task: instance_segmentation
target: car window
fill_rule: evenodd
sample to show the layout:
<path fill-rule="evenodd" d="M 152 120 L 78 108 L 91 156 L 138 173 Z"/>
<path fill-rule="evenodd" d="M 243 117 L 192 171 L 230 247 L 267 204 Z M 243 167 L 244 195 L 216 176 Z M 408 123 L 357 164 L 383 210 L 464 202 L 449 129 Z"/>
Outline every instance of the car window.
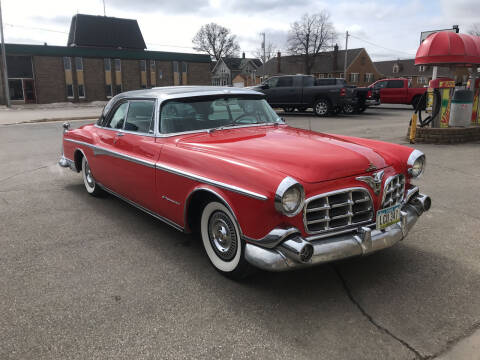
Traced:
<path fill-rule="evenodd" d="M 289 77 L 290 76 L 286 77 L 282 77 L 278 78 L 277 87 L 292 87 L 293 85 L 293 77 Z"/>
<path fill-rule="evenodd" d="M 307 76 L 303 77 L 303 86 L 305 87 L 314 86 L 315 82 L 315 78 L 311 76 Z"/>
<path fill-rule="evenodd" d="M 404 81 L 402 80 L 389 80 L 387 86 L 385 87 L 390 88 L 403 88 L 404 84 Z"/>
<path fill-rule="evenodd" d="M 266 84 L 270 87 L 268 88 L 273 88 L 277 86 L 277 83 L 279 79 L 278 77 L 273 77 L 266 81 Z"/>
<path fill-rule="evenodd" d="M 374 89 L 380 89 L 384 88 L 387 84 L 387 82 L 385 81 L 380 81 L 382 82 L 378 82 L 374 85 Z"/>
<path fill-rule="evenodd" d="M 133 131 L 141 133 L 153 133 L 153 126 L 152 124 L 153 120 L 154 108 L 155 102 L 151 100 L 130 100 L 129 103 L 128 111 L 125 123 L 124 129 L 128 131 Z"/>
<path fill-rule="evenodd" d="M 122 129 L 123 127 L 125 117 L 128 107 L 128 103 L 124 102 L 114 110 L 114 113 L 109 120 L 105 127 L 110 128 L 118 129 Z"/>
<path fill-rule="evenodd" d="M 323 86 L 336 85 L 336 79 L 325 78 L 323 79 L 316 79 L 316 85 L 319 86 Z"/>
<path fill-rule="evenodd" d="M 247 97 L 249 98 L 240 97 L 214 98 L 209 97 L 203 100 L 194 100 L 186 99 L 169 101 L 163 104 L 160 113 L 160 132 L 165 134 L 208 129 L 225 126 L 233 126 L 264 123 L 282 122 L 282 121 L 264 99 Z"/>

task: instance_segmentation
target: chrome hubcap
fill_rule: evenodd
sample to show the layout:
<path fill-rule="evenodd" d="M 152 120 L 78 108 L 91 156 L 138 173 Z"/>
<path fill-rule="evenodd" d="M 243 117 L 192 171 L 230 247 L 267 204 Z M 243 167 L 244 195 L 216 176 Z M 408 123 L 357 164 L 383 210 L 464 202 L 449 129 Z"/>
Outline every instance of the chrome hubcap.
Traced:
<path fill-rule="evenodd" d="M 327 109 L 327 104 L 323 102 L 321 102 L 316 105 L 316 112 L 319 114 L 324 114 L 326 113 L 328 108 Z"/>
<path fill-rule="evenodd" d="M 217 255 L 223 260 L 229 261 L 233 259 L 236 253 L 237 247 L 237 238 L 234 226 L 228 216 L 222 212 L 214 212 L 210 218 L 209 223 L 209 238 L 213 249 Z"/>
<path fill-rule="evenodd" d="M 95 182 L 91 173 L 91 171 L 88 164 L 89 163 L 85 163 L 85 177 L 88 185 L 93 188 L 95 184 Z"/>

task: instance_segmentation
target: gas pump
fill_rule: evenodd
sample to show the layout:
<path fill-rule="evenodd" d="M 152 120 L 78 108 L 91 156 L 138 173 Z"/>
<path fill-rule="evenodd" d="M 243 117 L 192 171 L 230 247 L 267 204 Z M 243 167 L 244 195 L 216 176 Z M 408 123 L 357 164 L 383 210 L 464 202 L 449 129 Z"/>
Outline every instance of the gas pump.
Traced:
<path fill-rule="evenodd" d="M 455 83 L 454 79 L 442 78 L 430 80 L 429 84 L 427 105 L 431 101 L 431 108 L 430 112 L 432 117 L 432 126 L 436 128 L 440 127 L 443 128 L 448 128 L 449 124 L 451 101 L 455 88 Z M 432 113 L 435 108 L 436 112 Z"/>

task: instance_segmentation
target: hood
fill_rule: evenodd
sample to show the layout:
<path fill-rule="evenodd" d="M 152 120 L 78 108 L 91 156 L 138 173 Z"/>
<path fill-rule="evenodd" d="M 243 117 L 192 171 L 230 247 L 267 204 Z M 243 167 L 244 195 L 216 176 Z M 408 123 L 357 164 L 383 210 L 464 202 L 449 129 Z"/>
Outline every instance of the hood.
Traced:
<path fill-rule="evenodd" d="M 220 155 L 236 161 L 279 172 L 296 179 L 311 183 L 336 179 L 366 173 L 372 165 L 378 169 L 388 166 L 384 158 L 368 147 L 360 145 L 329 135 L 312 132 L 282 125 L 278 126 L 268 126 L 218 130 L 211 133 L 201 133 L 183 136 L 176 141 L 178 146 Z"/>

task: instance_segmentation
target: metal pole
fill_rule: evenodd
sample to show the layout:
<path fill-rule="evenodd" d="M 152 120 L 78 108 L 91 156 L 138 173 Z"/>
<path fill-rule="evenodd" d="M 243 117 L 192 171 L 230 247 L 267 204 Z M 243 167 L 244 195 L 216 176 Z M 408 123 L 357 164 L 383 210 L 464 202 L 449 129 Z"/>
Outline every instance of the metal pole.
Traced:
<path fill-rule="evenodd" d="M 265 36 L 265 32 L 262 33 L 263 37 L 262 47 L 263 49 L 263 62 L 265 65 L 266 59 L 266 51 Z"/>
<path fill-rule="evenodd" d="M 105 0 L 103 0 L 103 5 L 104 15 L 106 18 L 106 13 Z"/>
<path fill-rule="evenodd" d="M 348 40 L 349 34 L 347 29 L 346 34 L 345 50 L 344 65 L 344 78 L 346 81 L 347 77 L 346 71 L 347 69 L 347 62 L 348 44 Z"/>
<path fill-rule="evenodd" d="M 6 59 L 6 53 L 4 39 L 3 24 L 1 6 L 1 0 L 0 1 L 0 27 L 1 39 L 2 61 L 2 67 L 4 83 L 5 97 L 5 103 L 7 107 L 11 106 L 10 102 L 10 98 L 8 80 L 7 66 Z"/>

